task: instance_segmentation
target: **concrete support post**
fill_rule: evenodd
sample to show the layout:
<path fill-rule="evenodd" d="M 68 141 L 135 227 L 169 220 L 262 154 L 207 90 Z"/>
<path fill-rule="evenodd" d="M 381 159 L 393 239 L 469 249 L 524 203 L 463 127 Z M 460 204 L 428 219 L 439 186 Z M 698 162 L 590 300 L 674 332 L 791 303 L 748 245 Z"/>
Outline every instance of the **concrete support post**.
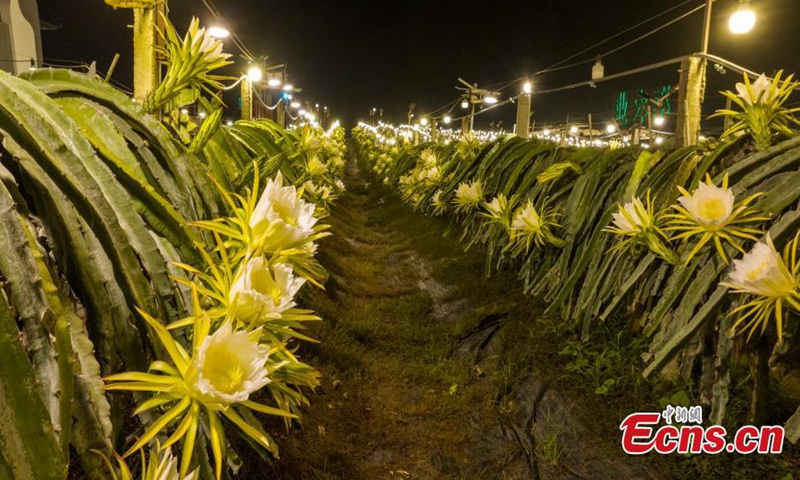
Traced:
<path fill-rule="evenodd" d="M 522 138 L 529 138 L 529 125 L 531 109 L 531 94 L 522 93 L 517 98 L 517 111 L 515 129 L 515 134 Z"/>
<path fill-rule="evenodd" d="M 249 121 L 253 119 L 253 86 L 251 80 L 245 76 L 241 83 L 241 119 L 244 120 Z"/>
<path fill-rule="evenodd" d="M 161 21 L 160 14 L 166 14 L 166 2 L 156 2 L 153 7 L 134 9 L 134 80 L 134 99 L 139 102 L 143 102 L 147 95 L 157 87 L 159 81 L 160 73 L 156 48 L 160 41 L 160 37 L 157 30 Z"/>
<path fill-rule="evenodd" d="M 696 144 L 701 130 L 702 108 L 706 85 L 706 60 L 698 57 L 688 57 L 682 61 L 681 65 L 676 130 L 676 147 L 680 148 L 686 146 Z"/>

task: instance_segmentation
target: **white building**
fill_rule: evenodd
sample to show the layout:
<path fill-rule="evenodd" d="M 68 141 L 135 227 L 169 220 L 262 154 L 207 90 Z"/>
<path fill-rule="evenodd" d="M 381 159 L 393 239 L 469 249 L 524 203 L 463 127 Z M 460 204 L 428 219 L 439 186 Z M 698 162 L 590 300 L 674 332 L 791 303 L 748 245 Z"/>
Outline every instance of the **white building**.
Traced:
<path fill-rule="evenodd" d="M 27 71 L 33 66 L 37 67 L 41 65 L 42 59 L 42 51 L 38 8 L 36 0 L 0 0 L 0 69 L 15 74 Z"/>

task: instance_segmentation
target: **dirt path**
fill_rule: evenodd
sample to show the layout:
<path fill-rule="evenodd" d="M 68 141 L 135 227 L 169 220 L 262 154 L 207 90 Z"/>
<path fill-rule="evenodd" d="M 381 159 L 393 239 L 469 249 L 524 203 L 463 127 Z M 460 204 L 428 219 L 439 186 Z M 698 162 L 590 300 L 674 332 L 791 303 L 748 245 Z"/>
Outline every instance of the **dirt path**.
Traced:
<path fill-rule="evenodd" d="M 566 381 L 536 367 L 543 361 L 557 362 L 558 343 L 540 318 L 541 306 L 519 292 L 519 282 L 511 272 L 501 272 L 487 280 L 484 274 L 484 255 L 479 249 L 464 253 L 455 234 L 442 238 L 448 223 L 416 214 L 377 185 L 369 185 L 353 166 L 347 175 L 348 192 L 340 199 L 329 222 L 334 236 L 321 242 L 321 260 L 331 274 L 325 292 L 313 292 L 302 302 L 315 308 L 326 321 L 314 326 L 312 334 L 323 343 L 303 350 L 303 357 L 323 372 L 322 386 L 313 394 L 301 428 L 277 435 L 283 458 L 260 471 L 240 472 L 239 478 L 303 479 L 497 479 L 656 478 L 651 472 L 599 446 L 592 432 L 582 425 L 581 415 L 592 417 L 585 407 L 576 408 L 557 387 Z"/>

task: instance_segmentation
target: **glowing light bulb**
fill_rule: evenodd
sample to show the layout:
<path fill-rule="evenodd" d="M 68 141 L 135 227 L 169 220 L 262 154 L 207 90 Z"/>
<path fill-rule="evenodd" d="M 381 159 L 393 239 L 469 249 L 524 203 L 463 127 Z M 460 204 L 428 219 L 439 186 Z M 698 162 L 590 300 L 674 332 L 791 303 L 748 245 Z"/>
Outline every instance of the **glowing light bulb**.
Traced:
<path fill-rule="evenodd" d="M 616 132 L 617 130 L 615 125 L 613 124 L 608 124 L 606 127 L 606 131 L 608 134 L 612 134 Z"/>
<path fill-rule="evenodd" d="M 251 82 L 259 82 L 261 81 L 263 77 L 263 73 L 259 67 L 257 66 L 253 66 L 251 67 L 250 67 L 247 73 L 247 76 Z"/>
<path fill-rule="evenodd" d="M 533 86 L 531 82 L 530 81 L 526 81 L 523 85 L 522 91 L 526 94 L 531 94 L 533 90 Z"/>
<path fill-rule="evenodd" d="M 213 26 L 207 29 L 210 36 L 214 38 L 221 39 L 227 38 L 231 34 L 228 30 L 223 27 L 217 26 Z"/>
<path fill-rule="evenodd" d="M 463 109 L 467 109 L 469 107 L 469 103 L 465 100 L 461 102 L 461 108 Z"/>
<path fill-rule="evenodd" d="M 428 119 L 423 117 L 420 121 L 420 125 L 425 126 L 428 124 Z"/>
<path fill-rule="evenodd" d="M 655 138 L 655 142 L 658 146 L 659 145 L 663 144 L 664 140 L 664 138 L 659 136 Z"/>
<path fill-rule="evenodd" d="M 570 133 L 573 134 L 577 134 L 579 132 L 579 128 L 578 127 L 573 125 L 573 126 L 570 127 Z"/>
<path fill-rule="evenodd" d="M 551 132 L 550 131 L 550 130 L 545 128 L 542 133 L 543 133 L 544 136 L 549 136 Z"/>
<path fill-rule="evenodd" d="M 273 77 L 268 80 L 268 85 L 275 88 L 280 87 L 281 83 L 281 80 L 278 78 Z"/>
<path fill-rule="evenodd" d="M 450 124 L 452 120 L 452 118 L 448 115 L 443 118 L 443 122 L 446 124 Z"/>
<path fill-rule="evenodd" d="M 656 116 L 653 120 L 654 125 L 657 126 L 661 127 L 662 126 L 665 124 L 665 119 L 663 116 L 659 115 L 660 116 Z"/>
<path fill-rule="evenodd" d="M 491 96 L 487 96 L 484 98 L 484 102 L 487 104 L 494 104 L 498 103 L 498 99 L 496 97 L 489 95 Z"/>
<path fill-rule="evenodd" d="M 739 35 L 748 33 L 754 28 L 756 21 L 756 14 L 749 6 L 749 1 L 741 1 L 739 8 L 730 18 L 729 23 L 729 27 L 732 33 Z"/>

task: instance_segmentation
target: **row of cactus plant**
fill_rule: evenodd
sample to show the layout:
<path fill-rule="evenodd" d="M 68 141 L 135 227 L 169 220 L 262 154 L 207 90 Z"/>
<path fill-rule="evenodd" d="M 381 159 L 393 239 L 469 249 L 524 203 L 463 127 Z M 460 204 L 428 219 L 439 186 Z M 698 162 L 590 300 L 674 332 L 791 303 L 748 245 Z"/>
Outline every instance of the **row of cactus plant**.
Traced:
<path fill-rule="evenodd" d="M 732 94 L 741 110 L 719 112 L 737 120 L 721 141 L 711 140 L 683 149 L 647 151 L 636 147 L 607 149 L 562 147 L 548 141 L 508 137 L 476 146 L 475 139 L 468 137 L 450 144 L 410 144 L 390 129 L 361 125 L 354 133 L 360 158 L 390 187 L 417 210 L 433 215 L 449 215 L 466 245 L 483 244 L 487 250 L 487 273 L 500 264 L 509 262 L 517 266 L 526 291 L 548 301 L 547 315 L 560 315 L 587 341 L 593 324 L 610 320 L 615 316 L 632 317 L 636 329 L 651 339 L 644 376 L 651 378 L 676 361 L 687 376 L 701 370 L 700 399 L 711 408 L 711 420 L 722 423 L 728 399 L 736 333 L 746 331 L 749 338 L 769 338 L 749 348 L 774 350 L 773 362 L 785 361 L 797 325 L 799 276 L 795 259 L 800 197 L 800 139 L 790 127 L 797 124 L 796 111 L 784 105 L 798 83 L 779 74 L 773 81 L 763 77 L 753 84 L 746 79 Z M 755 411 L 764 413 L 763 395 L 756 380 Z M 788 437 L 797 440 L 800 433 L 795 424 Z M 779 255 L 776 246 L 785 248 L 784 256 Z"/>
<path fill-rule="evenodd" d="M 224 459 L 236 455 L 223 438 L 235 430 L 254 440 L 254 446 L 275 454 L 278 448 L 254 416 L 240 406 L 292 420 L 306 401 L 303 388 L 315 386 L 319 373 L 296 357 L 298 342 L 311 339 L 302 334 L 303 323 L 318 318 L 295 304 L 294 297 L 305 282 L 320 285 L 326 272 L 314 259 L 314 241 L 326 234 L 319 221 L 342 190 L 343 132 L 311 129 L 287 131 L 266 120 L 220 126 L 218 109 L 188 137 L 180 135 L 171 119 L 186 89 L 214 94 L 222 80 L 210 73 L 227 60 L 194 24 L 186 38 L 168 34 L 170 49 L 199 46 L 221 55 L 176 87 L 163 83 L 143 106 L 99 78 L 61 69 L 40 69 L 16 78 L 0 71 L 0 247 L 0 275 L 3 287 L 0 297 L 0 406 L 0 478 L 65 479 L 69 473 L 87 478 L 133 478 L 124 461 L 108 461 L 118 453 L 153 452 L 139 468 L 143 478 L 195 478 L 220 478 L 228 475 Z M 263 387 L 268 394 L 256 402 L 248 397 Z M 180 425 L 174 425 L 176 403 L 184 416 Z M 180 456 L 168 453 L 182 439 Z M 144 386 L 160 385 L 154 397 Z"/>

